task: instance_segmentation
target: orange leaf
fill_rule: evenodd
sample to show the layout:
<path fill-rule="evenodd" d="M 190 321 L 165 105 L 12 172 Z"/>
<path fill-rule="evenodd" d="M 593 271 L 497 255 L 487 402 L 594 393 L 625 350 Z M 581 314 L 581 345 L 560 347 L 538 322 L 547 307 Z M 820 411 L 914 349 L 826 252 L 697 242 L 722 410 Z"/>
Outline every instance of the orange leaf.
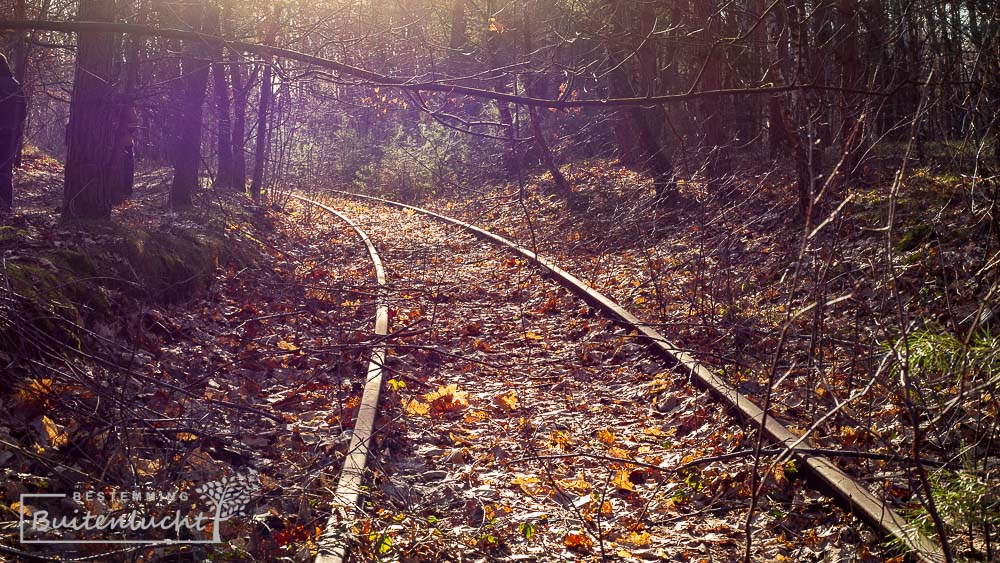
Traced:
<path fill-rule="evenodd" d="M 637 547 L 641 547 L 646 546 L 650 544 L 652 540 L 650 534 L 647 532 L 635 533 L 637 532 L 631 532 L 627 538 L 625 538 L 624 542 Z"/>
<path fill-rule="evenodd" d="M 67 445 L 69 441 L 67 434 L 60 426 L 47 416 L 42 416 L 40 420 L 40 424 L 48 440 L 49 444 L 53 447 L 59 447 Z"/>
<path fill-rule="evenodd" d="M 613 485 L 620 490 L 627 491 L 634 491 L 634 484 L 630 481 L 629 476 L 629 472 L 625 471 L 618 471 L 618 472 L 612 482 Z"/>
<path fill-rule="evenodd" d="M 416 399 L 411 399 L 404 409 L 408 414 L 418 416 L 427 416 L 429 413 L 430 405 L 422 402 Z"/>
<path fill-rule="evenodd" d="M 564 541 L 565 545 L 570 549 L 583 552 L 589 552 L 593 544 L 592 540 L 589 537 L 582 533 L 570 532 L 572 533 L 568 533 Z"/>
<path fill-rule="evenodd" d="M 517 486 L 526 494 L 530 496 L 534 494 L 535 485 L 539 483 L 539 478 L 523 475 L 519 475 L 510 481 L 512 486 Z"/>
<path fill-rule="evenodd" d="M 603 428 L 597 431 L 599 441 L 609 446 L 615 442 L 616 438 L 615 434 L 605 428 Z"/>
<path fill-rule="evenodd" d="M 429 393 L 424 396 L 427 401 L 434 407 L 436 411 L 443 412 L 462 409 L 469 406 L 468 395 L 466 392 L 459 390 L 456 384 L 442 385 L 436 391 Z"/>
<path fill-rule="evenodd" d="M 499 406 L 509 411 L 513 411 L 517 409 L 518 402 L 516 393 L 512 390 L 505 393 L 501 394 L 494 397 L 494 402 Z"/>
<path fill-rule="evenodd" d="M 564 479 L 559 481 L 559 485 L 564 489 L 568 489 L 577 492 L 586 492 L 592 489 L 592 485 L 586 480 L 585 480 L 582 471 L 573 478 Z"/>

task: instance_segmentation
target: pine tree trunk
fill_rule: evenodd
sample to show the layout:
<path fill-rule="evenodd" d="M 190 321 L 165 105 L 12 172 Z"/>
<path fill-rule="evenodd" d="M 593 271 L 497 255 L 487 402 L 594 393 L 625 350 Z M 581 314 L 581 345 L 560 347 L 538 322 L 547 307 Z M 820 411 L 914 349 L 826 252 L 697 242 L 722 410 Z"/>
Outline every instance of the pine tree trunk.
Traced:
<path fill-rule="evenodd" d="M 233 166 L 232 189 L 240 191 L 246 190 L 247 182 L 246 155 L 245 145 L 246 141 L 246 113 L 251 79 L 243 71 L 239 64 L 231 64 L 230 69 L 233 93 L 233 125 L 232 132 Z"/>
<path fill-rule="evenodd" d="M 27 70 L 30 50 L 27 36 L 28 32 L 18 32 L 16 35 L 14 53 L 14 77 L 22 86 L 26 86 Z M 24 144 L 27 132 L 27 123 L 20 130 L 18 135 L 14 167 L 21 167 Z M 26 19 L 25 0 L 15 0 L 14 19 Z M 29 89 L 24 89 L 26 107 L 30 108 Z"/>
<path fill-rule="evenodd" d="M 218 168 L 213 187 L 217 189 L 232 189 L 234 184 L 234 165 L 231 122 L 230 115 L 230 102 L 223 58 L 224 53 L 221 44 L 213 52 L 212 72 L 213 76 L 213 87 L 216 100 L 217 135 L 217 148 Z M 210 16 L 211 20 L 210 27 L 214 33 L 221 33 L 218 9 L 214 9 Z"/>
<path fill-rule="evenodd" d="M 673 162 L 660 143 L 661 121 L 642 108 L 636 106 L 617 110 L 614 115 L 615 135 L 619 145 L 619 160 L 625 166 L 638 166 L 653 178 L 656 202 L 667 202 L 676 195 L 676 185 L 673 174 Z M 610 37 L 606 42 L 609 67 L 616 69 L 609 74 L 609 94 L 613 97 L 625 97 L 637 95 L 630 84 L 629 75 L 625 68 L 626 51 Z M 655 63 L 655 52 L 651 53 L 640 48 L 640 91 L 653 92 L 655 87 Z M 627 10 L 626 5 L 607 2 L 615 35 L 623 36 L 622 20 L 627 20 L 619 10 Z M 648 12 L 641 23 L 644 29 L 652 30 Z M 646 36 L 640 33 L 640 41 Z M 654 63 L 650 65 L 651 57 Z"/>
<path fill-rule="evenodd" d="M 185 54 L 181 61 L 183 91 L 181 120 L 178 129 L 177 144 L 175 148 L 174 173 L 170 198 L 171 206 L 176 208 L 190 206 L 193 195 L 199 185 L 199 173 L 201 161 L 201 144 L 203 107 L 209 75 L 210 61 L 203 44 L 191 41 L 184 45 Z M 204 7 L 198 3 L 190 3 L 185 7 L 186 21 L 196 29 L 204 31 Z"/>
<path fill-rule="evenodd" d="M 709 96 L 701 99 L 699 105 L 706 160 L 705 165 L 706 175 L 710 178 L 717 178 L 729 172 L 730 168 L 729 149 L 729 138 L 722 115 L 722 98 Z M 703 64 L 701 81 L 697 88 L 701 90 L 717 90 L 721 88 L 721 61 L 722 51 L 712 46 L 721 28 L 718 15 L 713 14 L 715 6 L 703 1 L 699 15 L 700 23 L 705 27 L 702 43 L 706 46 L 701 49 L 701 59 L 699 63 Z"/>
<path fill-rule="evenodd" d="M 109 178 L 116 155 L 114 151 L 115 117 L 113 68 L 115 39 L 112 33 L 80 32 L 77 41 L 77 58 L 66 138 L 68 144 L 65 171 L 63 216 L 72 219 L 99 219 L 109 217 L 113 199 L 109 189 Z M 80 0 L 78 19 L 85 21 L 114 21 L 115 0 Z"/>
<path fill-rule="evenodd" d="M 257 118 L 257 131 L 253 174 L 250 189 L 251 196 L 255 202 L 259 203 L 264 179 L 268 127 L 268 114 L 272 93 L 272 71 L 270 61 L 265 61 L 260 90 Z"/>
<path fill-rule="evenodd" d="M 555 193 L 565 199 L 570 195 L 571 189 L 565 177 L 561 172 L 557 164 L 544 135 L 544 114 L 535 107 L 529 107 L 529 116 L 534 136 L 544 164 L 552 176 L 555 186 Z M 543 97 L 545 93 L 540 73 L 536 74 L 529 74 L 524 77 L 525 93 L 531 97 Z M 526 6 L 524 11 L 523 26 L 524 52 L 530 56 L 534 52 L 531 23 L 534 18 Z"/>

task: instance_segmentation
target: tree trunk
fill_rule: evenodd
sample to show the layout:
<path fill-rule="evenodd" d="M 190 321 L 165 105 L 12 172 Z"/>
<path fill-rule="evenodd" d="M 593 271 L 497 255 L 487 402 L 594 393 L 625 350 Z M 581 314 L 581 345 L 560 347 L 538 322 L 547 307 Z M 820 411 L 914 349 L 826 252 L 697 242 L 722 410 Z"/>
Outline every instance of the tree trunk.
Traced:
<path fill-rule="evenodd" d="M 127 37 L 125 43 L 125 61 L 122 71 L 124 83 L 121 94 L 118 98 L 117 119 L 113 151 L 119 157 L 114 159 L 112 168 L 109 172 L 111 184 L 109 188 L 114 206 L 130 198 L 133 192 L 135 151 L 134 150 L 134 138 L 138 123 L 135 105 L 139 79 L 139 60 L 140 44 L 144 39 L 134 34 Z M 135 15 L 136 23 L 145 23 L 145 3 Z"/>
<path fill-rule="evenodd" d="M 218 168 L 213 188 L 231 190 L 234 185 L 234 161 L 228 85 L 225 74 L 226 66 L 223 62 L 223 50 L 220 44 L 213 52 L 212 72 L 214 81 L 213 85 L 216 101 Z M 220 34 L 221 30 L 218 9 L 213 9 L 210 15 L 210 27 L 213 33 Z M 226 18 L 229 14 L 227 9 Z"/>
<path fill-rule="evenodd" d="M 571 190 L 569 184 L 559 168 L 544 136 L 544 114 L 535 107 L 529 107 L 529 116 L 534 136 L 541 155 L 542 161 L 553 177 L 556 194 L 564 199 L 570 195 Z M 525 92 L 530 97 L 543 97 L 545 94 L 540 75 L 528 73 L 524 76 Z M 533 17 L 525 6 L 523 21 L 524 52 L 530 57 L 534 53 L 531 24 Z"/>
<path fill-rule="evenodd" d="M 240 191 L 246 190 L 247 181 L 246 154 L 245 146 L 246 142 L 246 112 L 252 79 L 251 75 L 245 74 L 240 64 L 231 64 L 230 69 L 233 93 L 233 125 L 232 132 L 233 166 L 232 189 Z"/>
<path fill-rule="evenodd" d="M 717 178 L 729 172 L 730 168 L 729 149 L 729 140 L 722 114 L 723 98 L 713 97 L 704 97 L 699 104 L 699 108 L 705 152 L 705 173 L 710 178 Z M 720 60 L 722 55 L 721 51 L 712 46 L 721 28 L 718 16 L 714 14 L 714 5 L 707 2 L 700 2 L 699 22 L 704 28 L 701 53 L 701 81 L 697 89 L 714 90 L 720 89 L 722 81 Z"/>
<path fill-rule="evenodd" d="M 864 137 L 863 124 L 860 120 L 862 104 L 858 95 L 845 90 L 840 97 L 841 123 L 839 134 L 841 155 L 843 159 L 842 174 L 845 182 L 849 181 L 858 165 L 860 156 L 864 151 Z M 860 64 L 857 45 L 857 0 L 840 0 L 839 12 L 842 19 L 840 45 L 837 53 L 841 70 L 841 84 L 845 89 L 865 87 L 860 78 Z"/>
<path fill-rule="evenodd" d="M 673 173 L 673 163 L 660 144 L 659 137 L 661 122 L 642 108 L 634 106 L 617 110 L 614 115 L 615 134 L 620 148 L 619 159 L 625 166 L 638 166 L 653 178 L 656 201 L 666 202 L 675 196 L 676 188 Z M 609 94 L 613 97 L 625 97 L 637 95 L 631 85 L 625 64 L 626 52 L 610 38 L 606 42 L 609 67 L 616 69 L 609 74 Z M 648 72 L 650 54 L 640 54 L 640 89 L 649 92 L 653 91 L 656 73 Z M 622 4 L 608 3 L 613 28 L 620 37 L 623 27 L 620 20 L 625 19 L 619 11 L 625 9 Z M 647 14 L 642 23 L 646 30 L 652 31 L 652 21 Z M 647 36 L 640 33 L 639 42 Z M 641 71 L 643 66 L 647 68 L 646 72 Z"/>
<path fill-rule="evenodd" d="M 812 177 L 809 155 L 795 123 L 790 116 L 786 104 L 784 95 L 778 94 L 770 96 L 769 104 L 771 119 L 777 122 L 779 135 L 783 136 L 783 142 L 789 149 L 796 165 L 797 175 L 797 190 L 800 216 L 805 217 L 811 197 Z M 779 3 L 774 9 L 774 17 L 768 21 L 768 41 L 767 46 L 771 60 L 771 66 L 775 71 L 774 82 L 777 87 L 791 83 L 786 78 L 785 70 L 789 63 L 790 56 L 788 42 L 791 31 L 787 24 L 788 16 L 785 7 Z M 776 140 L 772 139 L 773 145 Z"/>
<path fill-rule="evenodd" d="M 14 53 L 14 77 L 22 86 L 22 91 L 25 97 L 25 107 L 30 108 L 29 90 L 26 81 L 30 47 L 27 40 L 28 31 L 16 33 Z M 24 144 L 27 133 L 27 122 L 20 129 L 16 145 L 16 153 L 13 167 L 19 168 L 21 166 Z M 14 8 L 14 19 L 26 19 L 26 11 L 25 0 L 16 0 Z"/>
<path fill-rule="evenodd" d="M 77 57 L 66 137 L 68 147 L 65 170 L 63 216 L 70 219 L 100 219 L 109 217 L 113 199 L 109 189 L 109 175 L 114 168 L 113 161 L 120 156 L 114 153 L 115 116 L 113 67 L 115 39 L 112 33 L 80 32 L 77 37 Z M 115 0 L 80 0 L 78 19 L 85 21 L 114 21 Z"/>
<path fill-rule="evenodd" d="M 449 67 L 452 74 L 457 75 L 464 73 L 465 69 L 463 49 L 467 44 L 466 31 L 465 8 L 467 0 L 454 0 L 451 12 L 451 23 L 449 47 Z"/>
<path fill-rule="evenodd" d="M 272 72 L 272 61 L 270 57 L 265 57 L 258 106 L 254 167 L 250 190 L 251 196 L 255 202 L 259 202 L 265 178 L 265 165 L 268 136 L 268 115 L 273 95 Z M 275 42 L 282 9 L 275 7 L 265 40 L 265 45 L 272 46 Z"/>
<path fill-rule="evenodd" d="M 257 131 L 253 174 L 250 189 L 251 196 L 255 202 L 259 202 L 264 179 L 268 126 L 268 114 L 272 93 L 272 69 L 270 60 L 265 60 L 263 74 L 260 89 L 257 118 Z"/>
<path fill-rule="evenodd" d="M 171 206 L 175 208 L 190 206 L 192 202 L 192 197 L 199 185 L 199 173 L 201 161 L 201 144 L 203 107 L 209 75 L 210 61 L 203 44 L 195 41 L 186 41 L 183 47 L 185 53 L 181 61 L 183 96 L 181 104 L 182 112 L 175 149 L 174 172 L 170 198 Z M 189 3 L 184 8 L 185 18 L 189 26 L 197 30 L 205 31 L 204 23 L 205 19 L 204 7 L 199 3 Z"/>

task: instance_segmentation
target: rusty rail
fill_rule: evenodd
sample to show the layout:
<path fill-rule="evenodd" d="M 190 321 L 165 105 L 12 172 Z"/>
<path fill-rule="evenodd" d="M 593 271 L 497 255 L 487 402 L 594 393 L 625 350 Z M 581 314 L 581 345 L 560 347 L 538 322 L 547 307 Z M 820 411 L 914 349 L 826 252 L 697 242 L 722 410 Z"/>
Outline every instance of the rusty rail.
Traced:
<path fill-rule="evenodd" d="M 367 368 L 367 376 L 350 443 L 332 503 L 332 513 L 319 539 L 316 563 L 341 563 L 347 559 L 348 551 L 347 539 L 348 531 L 340 527 L 341 523 L 349 522 L 353 512 L 357 507 L 360 499 L 371 439 L 374 431 L 378 404 L 384 374 L 385 344 L 378 344 L 373 349 Z M 388 308 L 385 292 L 386 279 L 384 267 L 373 243 L 364 230 L 344 214 L 322 203 L 294 194 L 289 194 L 295 199 L 318 207 L 333 214 L 348 224 L 365 244 L 374 266 L 378 288 L 374 333 L 381 341 L 388 333 Z"/>

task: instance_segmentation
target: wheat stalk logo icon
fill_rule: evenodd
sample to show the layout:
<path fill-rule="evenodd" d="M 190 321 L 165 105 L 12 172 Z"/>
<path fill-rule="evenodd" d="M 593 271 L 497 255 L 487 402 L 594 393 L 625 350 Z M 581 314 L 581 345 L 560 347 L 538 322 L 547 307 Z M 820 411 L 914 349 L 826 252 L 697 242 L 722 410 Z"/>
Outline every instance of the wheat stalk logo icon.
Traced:
<path fill-rule="evenodd" d="M 260 491 L 260 480 L 257 471 L 250 471 L 246 473 L 239 473 L 232 476 L 224 476 L 221 480 L 208 482 L 197 487 L 195 491 L 206 499 L 209 505 L 214 508 L 215 514 L 213 522 L 213 543 L 221 543 L 220 531 L 221 523 L 238 514 L 244 514 L 245 507 Z"/>

